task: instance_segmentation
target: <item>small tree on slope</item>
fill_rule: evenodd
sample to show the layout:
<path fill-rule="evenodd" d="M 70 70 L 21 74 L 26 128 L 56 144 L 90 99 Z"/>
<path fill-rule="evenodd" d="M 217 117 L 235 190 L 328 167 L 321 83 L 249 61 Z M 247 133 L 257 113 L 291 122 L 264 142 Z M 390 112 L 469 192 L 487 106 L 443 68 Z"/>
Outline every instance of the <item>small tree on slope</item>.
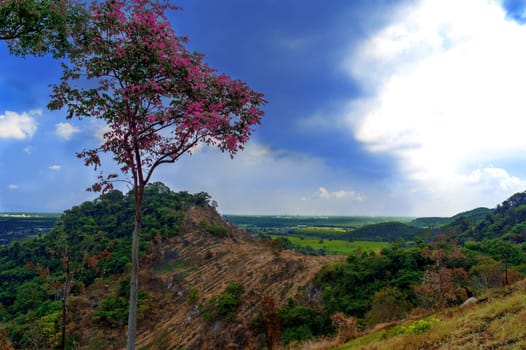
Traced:
<path fill-rule="evenodd" d="M 177 37 L 163 13 L 174 6 L 156 1 L 136 0 L 109 0 L 91 3 L 89 10 L 90 19 L 83 31 L 73 32 L 68 65 L 64 64 L 61 83 L 54 86 L 49 109 L 67 108 L 67 118 L 93 117 L 108 123 L 103 142 L 98 148 L 85 150 L 77 154 L 88 165 L 97 168 L 101 165 L 100 153 L 111 153 L 126 180 L 133 186 L 135 201 L 135 226 L 132 237 L 132 269 L 131 273 L 127 349 L 134 349 L 136 332 L 138 279 L 139 264 L 138 245 L 142 222 L 142 207 L 145 188 L 157 167 L 166 163 L 172 163 L 201 143 L 215 146 L 233 156 L 248 141 L 252 126 L 259 123 L 262 115 L 263 95 L 252 90 L 243 82 L 234 80 L 223 74 L 218 74 L 204 63 L 202 55 L 188 52 L 183 45 L 187 39 Z M 120 175 L 101 173 L 98 181 L 90 190 L 103 192 L 109 190 Z"/>

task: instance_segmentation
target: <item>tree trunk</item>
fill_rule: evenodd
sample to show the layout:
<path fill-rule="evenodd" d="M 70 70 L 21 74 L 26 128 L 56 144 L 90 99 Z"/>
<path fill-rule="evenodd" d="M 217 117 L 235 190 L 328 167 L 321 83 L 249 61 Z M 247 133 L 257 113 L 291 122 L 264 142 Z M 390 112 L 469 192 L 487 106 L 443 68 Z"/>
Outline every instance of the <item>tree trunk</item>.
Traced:
<path fill-rule="evenodd" d="M 67 315 L 67 301 L 69 288 L 70 278 L 70 266 L 69 259 L 67 259 L 65 263 L 66 265 L 66 277 L 64 285 L 63 293 L 62 308 L 62 318 L 61 341 L 61 349 L 64 350 L 66 349 L 66 337 Z"/>
<path fill-rule="evenodd" d="M 137 322 L 137 312 L 139 268 L 139 240 L 142 223 L 142 201 L 143 193 L 142 189 L 136 189 L 135 194 L 136 213 L 135 211 L 135 225 L 132 238 L 132 261 L 130 285 L 129 313 L 128 318 L 128 327 L 127 350 L 135 350 L 135 345 Z"/>
<path fill-rule="evenodd" d="M 506 259 L 505 264 L 505 285 L 506 287 L 509 283 L 508 278 L 508 263 Z"/>

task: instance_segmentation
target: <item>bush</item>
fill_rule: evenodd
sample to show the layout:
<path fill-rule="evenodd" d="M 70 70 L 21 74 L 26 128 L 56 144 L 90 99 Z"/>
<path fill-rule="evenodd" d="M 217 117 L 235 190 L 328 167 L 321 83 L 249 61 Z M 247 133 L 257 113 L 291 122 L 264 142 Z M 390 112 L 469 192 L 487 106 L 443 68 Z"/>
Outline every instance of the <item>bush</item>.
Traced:
<path fill-rule="evenodd" d="M 193 305 L 197 303 L 199 297 L 198 294 L 198 290 L 197 288 L 193 288 L 189 291 L 188 295 L 187 300 L 189 304 Z"/>
<path fill-rule="evenodd" d="M 295 341 L 302 341 L 323 335 L 329 335 L 334 333 L 334 328 L 330 319 L 327 313 L 320 310 L 298 305 L 295 305 L 293 301 L 289 301 L 288 305 L 279 309 L 278 311 L 278 315 L 283 328 L 282 339 L 285 344 L 288 344 Z"/>
<path fill-rule="evenodd" d="M 227 228 L 219 225 L 210 225 L 206 227 L 206 232 L 216 236 L 223 237 L 227 236 L 228 232 Z"/>
<path fill-rule="evenodd" d="M 200 221 L 198 225 L 198 226 L 200 230 L 213 235 L 221 237 L 226 237 L 228 234 L 228 230 L 226 227 L 219 225 L 209 225 L 205 222 L 204 221 Z"/>
<path fill-rule="evenodd" d="M 302 325 L 285 329 L 282 335 L 282 340 L 285 344 L 289 344 L 295 342 L 299 342 L 309 340 L 313 338 L 313 335 L 309 326 L 304 324 Z"/>
<path fill-rule="evenodd" d="M 203 308 L 203 315 L 206 322 L 211 323 L 222 318 L 228 322 L 232 321 L 237 311 L 237 309 L 240 303 L 240 297 L 244 290 L 244 286 L 235 281 L 230 281 L 224 293 L 218 296 L 215 296 L 210 299 Z"/>
<path fill-rule="evenodd" d="M 102 300 L 98 306 L 97 310 L 94 312 L 93 317 L 94 321 L 110 327 L 117 327 L 125 325 L 127 323 L 129 307 L 129 297 L 118 294 L 111 294 Z M 138 314 L 139 319 L 143 318 L 145 313 L 148 311 L 151 297 L 148 293 L 140 290 L 138 294 Z"/>
<path fill-rule="evenodd" d="M 102 323 L 110 327 L 117 327 L 126 324 L 128 315 L 128 300 L 121 296 L 115 294 L 111 294 L 100 302 L 97 309 L 94 313 L 94 320 L 99 323 Z"/>
<path fill-rule="evenodd" d="M 371 310 L 366 315 L 367 322 L 370 327 L 378 323 L 386 322 L 403 319 L 411 309 L 411 305 L 407 300 L 407 296 L 395 287 L 386 287 L 375 293 L 371 306 Z"/>
<path fill-rule="evenodd" d="M 430 318 L 428 319 L 422 319 L 412 323 L 405 326 L 403 326 L 403 333 L 407 333 L 420 334 L 430 329 L 433 323 L 439 321 L 435 318 Z"/>

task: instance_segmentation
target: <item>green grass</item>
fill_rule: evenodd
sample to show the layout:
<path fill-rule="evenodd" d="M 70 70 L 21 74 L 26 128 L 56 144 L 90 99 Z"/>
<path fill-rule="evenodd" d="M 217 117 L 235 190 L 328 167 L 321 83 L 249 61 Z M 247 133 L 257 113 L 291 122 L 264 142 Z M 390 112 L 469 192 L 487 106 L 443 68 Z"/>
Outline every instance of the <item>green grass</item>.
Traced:
<path fill-rule="evenodd" d="M 315 249 L 324 249 L 328 255 L 329 254 L 338 255 L 336 254 L 348 255 L 356 252 L 357 251 L 377 251 L 386 247 L 390 244 L 386 242 L 358 241 L 354 241 L 352 242 L 340 240 L 333 240 L 314 238 L 302 238 L 294 236 L 287 236 L 286 238 L 290 240 L 294 244 L 302 246 L 310 246 Z M 271 236 L 274 238 L 281 238 L 284 236 Z"/>

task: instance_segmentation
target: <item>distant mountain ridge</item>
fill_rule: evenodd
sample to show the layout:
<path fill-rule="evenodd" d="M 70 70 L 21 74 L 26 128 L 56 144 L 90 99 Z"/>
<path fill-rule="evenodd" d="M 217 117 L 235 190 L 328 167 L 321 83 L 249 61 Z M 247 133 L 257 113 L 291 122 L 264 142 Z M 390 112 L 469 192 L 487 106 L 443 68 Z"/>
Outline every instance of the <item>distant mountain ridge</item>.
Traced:
<path fill-rule="evenodd" d="M 464 218 L 469 218 L 475 222 L 483 220 L 486 216 L 495 210 L 483 207 L 479 207 L 472 210 L 467 211 L 459 213 L 451 217 L 421 217 L 414 220 L 409 223 L 409 225 L 418 227 L 423 228 L 435 228 L 453 223 L 459 219 Z"/>

